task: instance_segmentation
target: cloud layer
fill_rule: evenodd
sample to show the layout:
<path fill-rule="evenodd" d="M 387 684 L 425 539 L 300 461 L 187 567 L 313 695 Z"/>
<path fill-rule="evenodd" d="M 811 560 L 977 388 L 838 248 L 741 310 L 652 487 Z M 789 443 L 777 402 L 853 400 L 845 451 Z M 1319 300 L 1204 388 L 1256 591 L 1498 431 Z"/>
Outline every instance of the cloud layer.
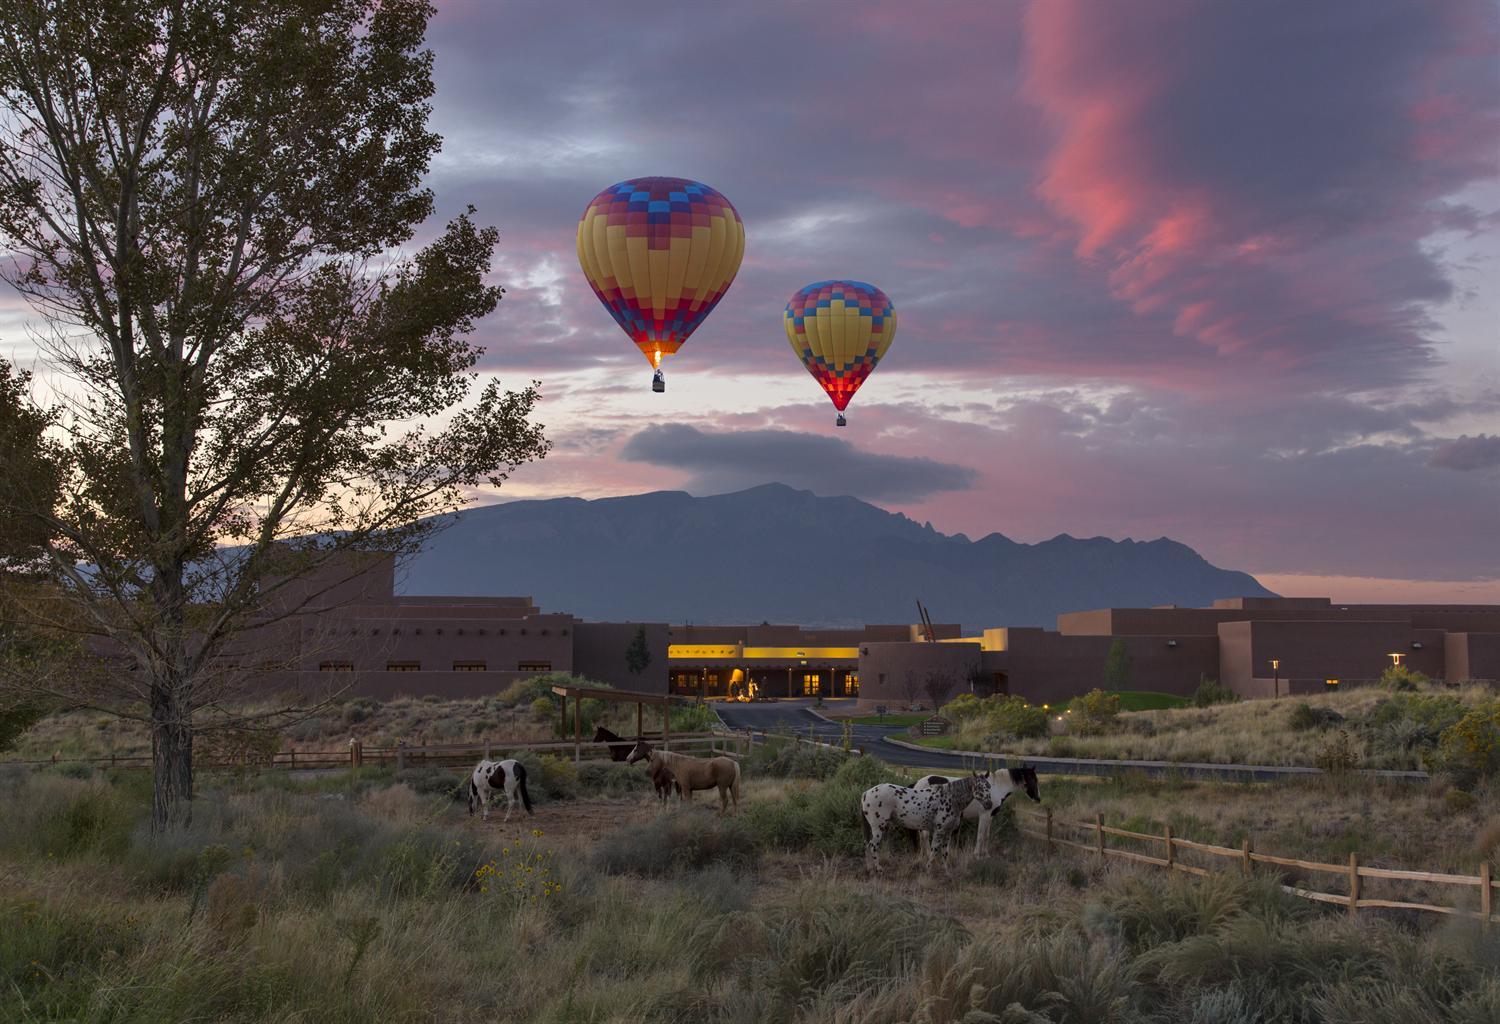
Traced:
<path fill-rule="evenodd" d="M 842 439 L 783 430 L 745 430 L 721 433 L 705 432 L 688 425 L 666 424 L 647 427 L 629 438 L 620 450 L 620 458 L 674 469 L 688 474 L 684 487 L 697 494 L 725 493 L 776 481 L 825 496 L 852 496 L 875 502 L 902 504 L 919 503 L 946 492 L 961 491 L 973 486 L 978 474 L 970 468 L 925 458 L 864 452 Z"/>

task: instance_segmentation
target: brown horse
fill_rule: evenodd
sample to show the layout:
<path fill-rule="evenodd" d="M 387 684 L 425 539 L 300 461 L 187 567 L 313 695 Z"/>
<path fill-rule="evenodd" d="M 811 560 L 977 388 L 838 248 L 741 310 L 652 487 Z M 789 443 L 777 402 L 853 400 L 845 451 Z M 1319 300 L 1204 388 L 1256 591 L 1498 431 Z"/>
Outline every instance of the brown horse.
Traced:
<path fill-rule="evenodd" d="M 661 766 L 669 768 L 675 777 L 684 800 L 690 800 L 692 791 L 718 788 L 721 801 L 721 815 L 729 811 L 731 797 L 736 811 L 738 807 L 740 772 L 740 764 L 731 758 L 722 756 L 705 759 L 668 751 L 657 750 L 644 740 L 638 740 L 626 760 L 629 765 L 647 758 L 653 777 Z"/>
<path fill-rule="evenodd" d="M 593 742 L 608 742 L 611 760 L 617 762 L 625 761 L 632 747 L 632 743 L 602 726 L 598 726 L 593 738 Z"/>
<path fill-rule="evenodd" d="M 671 769 L 664 762 L 650 767 L 651 779 L 658 798 L 664 805 L 674 790 L 681 796 L 682 789 Z"/>

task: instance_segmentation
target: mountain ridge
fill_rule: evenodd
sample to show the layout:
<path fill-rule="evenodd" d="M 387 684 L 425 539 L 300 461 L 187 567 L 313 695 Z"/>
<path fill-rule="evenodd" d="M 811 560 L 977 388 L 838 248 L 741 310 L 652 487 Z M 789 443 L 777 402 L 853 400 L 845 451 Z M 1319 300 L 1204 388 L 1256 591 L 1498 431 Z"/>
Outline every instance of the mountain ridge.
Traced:
<path fill-rule="evenodd" d="M 1033 544 L 1020 543 L 995 530 L 975 541 L 848 496 L 823 497 L 781 484 L 766 484 L 727 494 L 696 497 L 680 490 L 601 498 L 524 499 L 462 511 L 404 568 L 401 591 L 410 594 L 529 594 L 543 609 L 570 612 L 586 619 L 718 623 L 775 621 L 825 627 L 913 621 L 916 598 L 921 598 L 938 621 L 963 623 L 970 630 L 996 626 L 1054 626 L 1057 613 L 1098 607 L 1164 604 L 1201 605 L 1220 597 L 1271 595 L 1248 574 L 1213 566 L 1185 544 L 1165 537 L 1147 541 L 1059 535 Z"/>

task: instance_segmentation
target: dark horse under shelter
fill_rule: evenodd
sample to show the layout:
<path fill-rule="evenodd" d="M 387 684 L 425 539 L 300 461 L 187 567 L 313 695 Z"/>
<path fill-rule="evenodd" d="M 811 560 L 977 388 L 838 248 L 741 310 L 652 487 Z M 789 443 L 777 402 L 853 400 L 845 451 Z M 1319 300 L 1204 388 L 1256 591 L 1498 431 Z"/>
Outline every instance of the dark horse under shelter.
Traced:
<path fill-rule="evenodd" d="M 624 739 L 600 725 L 596 730 L 593 738 L 593 742 L 608 742 L 611 760 L 618 762 L 625 761 L 634 745 L 634 741 Z"/>

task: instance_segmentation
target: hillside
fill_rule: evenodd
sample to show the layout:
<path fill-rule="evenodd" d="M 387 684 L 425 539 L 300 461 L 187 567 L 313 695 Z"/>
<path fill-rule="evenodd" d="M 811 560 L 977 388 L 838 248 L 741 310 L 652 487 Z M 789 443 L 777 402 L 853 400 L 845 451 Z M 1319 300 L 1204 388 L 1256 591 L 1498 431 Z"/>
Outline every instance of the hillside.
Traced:
<path fill-rule="evenodd" d="M 1165 538 L 1147 542 L 1061 536 L 1036 544 L 1016 543 L 996 532 L 973 542 L 850 497 L 826 498 L 774 484 L 725 495 L 694 497 L 682 492 L 660 492 L 616 498 L 521 501 L 473 509 L 458 515 L 404 571 L 400 585 L 403 594 L 530 594 L 544 609 L 568 611 L 589 619 L 638 619 L 702 624 L 771 621 L 827 626 L 914 621 L 918 597 L 938 621 L 961 622 L 970 629 L 998 625 L 1054 625 L 1057 613 L 1105 606 L 1199 605 L 1220 597 L 1269 595 L 1249 574 L 1216 568 L 1189 547 Z"/>

